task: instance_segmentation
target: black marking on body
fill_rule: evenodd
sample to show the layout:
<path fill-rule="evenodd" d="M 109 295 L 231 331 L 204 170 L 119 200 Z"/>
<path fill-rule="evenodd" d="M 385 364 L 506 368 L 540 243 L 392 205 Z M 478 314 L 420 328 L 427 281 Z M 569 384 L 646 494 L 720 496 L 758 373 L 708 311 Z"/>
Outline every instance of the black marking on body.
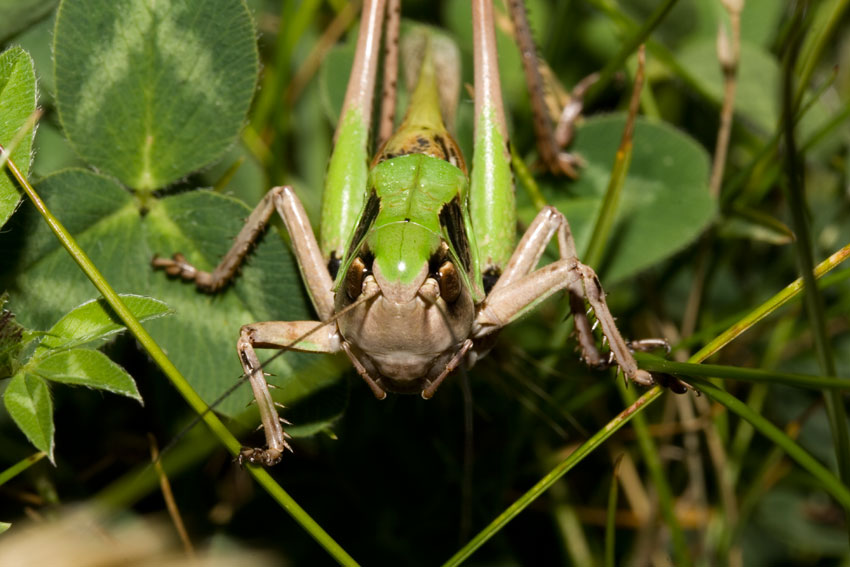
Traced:
<path fill-rule="evenodd" d="M 248 358 L 246 353 L 245 352 L 241 352 L 240 354 L 244 365 L 249 368 L 252 373 L 254 369 L 253 366 Z"/>
<path fill-rule="evenodd" d="M 448 245 L 443 241 L 435 253 L 433 253 L 429 259 L 429 276 L 435 279 L 438 279 L 438 271 L 441 265 L 449 258 Z"/>
<path fill-rule="evenodd" d="M 483 283 L 485 294 L 489 294 L 489 293 L 499 279 L 501 275 L 501 270 L 496 267 L 490 267 L 482 274 Z"/>
<path fill-rule="evenodd" d="M 440 148 L 447 161 L 449 159 L 450 153 L 446 145 L 443 137 L 439 135 L 434 135 L 434 141 Z"/>
<path fill-rule="evenodd" d="M 441 224 L 445 229 L 449 240 L 456 253 L 466 273 L 471 274 L 471 248 L 465 228 L 459 197 L 455 197 L 452 201 L 443 206 L 439 216 Z"/>
<path fill-rule="evenodd" d="M 380 199 L 373 188 L 367 200 L 359 222 L 353 233 L 349 243 L 349 247 L 345 257 L 349 258 L 356 252 L 359 247 L 361 242 L 366 235 L 376 219 L 380 209 Z"/>
<path fill-rule="evenodd" d="M 332 251 L 330 257 L 328 261 L 328 270 L 332 280 L 335 280 L 338 273 L 341 261 L 336 255 L 336 251 Z"/>

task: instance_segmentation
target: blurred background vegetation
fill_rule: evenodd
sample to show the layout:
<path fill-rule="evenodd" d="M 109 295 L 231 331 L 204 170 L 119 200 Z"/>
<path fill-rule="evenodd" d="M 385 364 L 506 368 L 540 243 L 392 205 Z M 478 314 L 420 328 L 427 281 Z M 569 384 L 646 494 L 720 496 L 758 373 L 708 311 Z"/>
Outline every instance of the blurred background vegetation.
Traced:
<path fill-rule="evenodd" d="M 573 0 L 561 2 L 527 1 L 529 17 L 540 54 L 566 89 L 609 64 L 662 6 L 672 5 L 649 35 L 644 89 L 630 184 L 637 196 L 623 198 L 645 225 L 669 226 L 695 215 L 656 252 L 658 236 L 619 225 L 598 268 L 613 312 L 627 337 L 665 336 L 674 347 L 671 357 L 682 361 L 800 275 L 786 165 L 788 144 L 781 142 L 783 60 L 799 48 L 796 77 L 808 81 L 796 146 L 803 151 L 811 255 L 816 264 L 850 242 L 850 129 L 850 39 L 846 0 L 811 1 L 803 14 L 794 1 L 746 0 L 741 15 L 736 101 L 726 166 L 718 194 L 709 199 L 709 162 L 715 154 L 725 84 L 716 48 L 719 27 L 734 39 L 734 26 L 719 0 Z M 612 372 L 591 371 L 578 359 L 564 298 L 557 298 L 503 332 L 495 350 L 467 374 L 451 377 L 432 401 L 397 395 L 379 403 L 344 360 L 293 363 L 302 382 L 317 374 L 324 388 L 305 391 L 286 417 L 307 427 L 272 475 L 346 551 L 363 564 L 432 565 L 443 561 L 634 399 Z M 782 448 L 705 396 L 666 394 L 591 454 L 473 555 L 468 564 L 602 565 L 606 542 L 613 541 L 616 565 L 850 565 L 847 517 L 821 483 L 784 455 Z M 295 185 L 315 222 L 333 133 L 357 28 L 356 2 L 250 0 L 260 55 L 259 85 L 240 137 L 216 161 L 145 198 L 154 198 L 212 186 L 253 206 L 270 186 Z M 162 491 L 150 475 L 150 438 L 165 447 L 195 415 L 131 336 L 122 335 L 103 348 L 135 378 L 145 403 L 79 388 L 53 387 L 56 433 L 56 467 L 43 459 L 0 487 L 0 520 L 14 524 L 0 539 L 0 549 L 27 520 L 45 526 L 71 503 L 109 502 L 122 510 L 108 522 L 158 516 L 162 532 L 170 533 Z M 320 564 L 333 562 L 308 534 L 264 493 L 200 424 L 169 450 L 169 480 L 190 540 L 199 549 L 265 552 L 269 563 Z M 582 181 L 569 182 L 539 171 L 523 74 L 502 5 L 497 1 L 501 72 L 513 143 L 547 200 L 564 211 L 585 243 L 614 158 L 591 146 L 600 136 L 618 143 L 623 119 L 603 116 L 627 108 L 635 66 L 634 54 L 589 101 L 574 150 L 587 162 Z M 58 116 L 52 53 L 56 2 L 0 2 L 0 41 L 24 47 L 34 58 L 43 114 L 36 134 L 31 177 L 35 182 L 67 167 L 91 167 L 68 143 Z M 812 326 L 798 296 L 709 360 L 729 366 L 828 376 L 818 360 Z M 768 383 L 722 382 L 729 392 L 781 429 L 821 462 L 836 470 L 836 450 L 822 392 Z M 850 269 L 839 267 L 823 287 L 826 330 L 837 376 L 850 376 Z M 402 16 L 446 30 L 462 47 L 464 83 L 472 83 L 470 17 L 466 2 L 408 1 Z M 6 469 L 35 451 L 5 412 L 0 411 L 0 469 Z M 472 467 L 464 465 L 464 380 L 471 390 L 474 417 Z M 463 88 L 457 136 L 470 162 L 472 94 Z M 57 317 L 27 315 L 27 298 L 13 296 L 8 307 L 26 327 L 46 329 Z M 691 184 L 655 171 L 675 154 L 671 144 L 691 153 L 671 165 L 698 178 Z M 250 413 L 230 422 L 245 444 L 261 442 Z M 20 223 L 6 226 L 0 248 L 8 259 L 26 234 Z M 20 287 L 20 263 L 2 260 L 1 287 Z M 239 375 L 230 368 L 213 377 L 201 373 L 189 382 L 219 381 L 207 400 Z M 522 223 L 534 216 L 534 201 L 522 184 L 516 189 Z M 151 280 L 145 260 L 118 266 L 133 278 Z M 233 345 L 241 320 L 214 330 Z M 245 388 L 224 414 L 235 417 L 249 395 Z M 677 209 L 667 192 L 701 198 Z M 616 514 L 608 511 L 615 468 L 618 490 Z M 616 525 L 615 540 L 606 535 L 606 520 Z M 302 307 L 304 293 L 286 288 Z M 199 342 L 210 325 L 198 324 Z M 184 284 L 179 294 L 199 295 Z M 655 207 L 640 207 L 641 194 Z"/>

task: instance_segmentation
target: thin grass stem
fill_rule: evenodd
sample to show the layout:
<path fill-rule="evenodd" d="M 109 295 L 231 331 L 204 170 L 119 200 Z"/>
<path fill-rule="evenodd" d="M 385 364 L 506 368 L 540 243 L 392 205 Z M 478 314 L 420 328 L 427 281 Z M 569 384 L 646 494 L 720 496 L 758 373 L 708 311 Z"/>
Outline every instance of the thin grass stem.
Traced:
<path fill-rule="evenodd" d="M 605 543 L 605 567 L 616 567 L 616 544 L 615 540 L 616 536 L 616 516 L 618 504 L 618 498 L 619 478 L 618 476 L 619 466 L 622 461 L 622 453 L 615 461 L 609 488 L 608 501 L 606 516 Z"/>
<path fill-rule="evenodd" d="M 785 151 L 785 163 L 787 178 L 787 192 L 793 227 L 796 235 L 795 250 L 804 285 L 804 303 L 821 371 L 827 375 L 835 375 L 835 363 L 827 331 L 824 301 L 813 277 L 813 245 L 806 206 L 804 171 L 802 157 L 798 152 L 796 139 L 794 114 L 807 83 L 800 83 L 796 95 L 794 88 L 794 72 L 802 37 L 799 31 L 793 34 L 783 63 L 782 99 Z M 840 477 L 846 485 L 850 485 L 850 435 L 848 431 L 846 410 L 841 392 L 833 390 L 824 393 Z M 801 22 L 809 2 L 801 1 L 797 6 L 794 18 Z M 850 521 L 850 504 L 843 502 L 846 518 Z M 819 54 L 816 47 L 814 54 Z"/>
<path fill-rule="evenodd" d="M 0 473 L 0 487 L 45 457 L 47 453 L 43 451 L 39 451 L 26 457 L 20 461 L 9 467 Z"/>
<path fill-rule="evenodd" d="M 556 466 L 530 489 L 500 514 L 480 532 L 449 559 L 444 565 L 449 566 L 459 565 L 541 495 L 555 482 L 579 463 L 633 418 L 635 413 L 643 411 L 663 394 L 664 390 L 660 386 L 656 386 L 646 392 L 633 404 L 622 411 Z M 705 347 L 690 357 L 689 363 L 699 363 L 720 350 L 760 320 L 800 293 L 802 286 L 801 280 L 797 280 L 759 306 L 708 343 Z M 814 273 L 816 278 L 820 278 L 838 265 L 850 255 L 850 243 L 817 266 Z"/>
<path fill-rule="evenodd" d="M 672 489 L 669 483 L 657 448 L 651 433 L 645 416 L 641 413 L 636 414 L 632 425 L 644 463 L 650 478 L 655 488 L 659 509 L 666 525 L 670 531 L 673 554 L 674 564 L 678 566 L 689 566 L 692 562 L 683 530 L 676 515 L 675 502 Z M 624 382 L 617 380 L 618 390 L 625 403 L 636 403 L 636 395 Z"/>
<path fill-rule="evenodd" d="M 607 87 L 614 76 L 624 65 L 627 59 L 636 51 L 638 47 L 645 42 L 655 28 L 662 22 L 664 18 L 679 0 L 663 0 L 646 20 L 630 37 L 623 41 L 620 50 L 606 65 L 600 73 L 599 78 L 588 90 L 585 96 L 585 104 L 590 105 Z M 619 12 L 615 7 L 614 12 Z"/>
<path fill-rule="evenodd" d="M 638 51 L 638 63 L 625 127 L 616 155 L 609 182 L 592 234 L 591 238 L 583 257 L 585 263 L 593 267 L 600 267 L 607 241 L 614 224 L 622 191 L 631 161 L 635 124 L 640 102 L 640 94 L 644 80 L 645 56 L 645 50 L 642 45 Z"/>
<path fill-rule="evenodd" d="M 755 412 L 740 400 L 707 380 L 699 378 L 692 378 L 688 381 L 713 400 L 752 424 L 760 433 L 766 437 L 819 481 L 825 490 L 831 494 L 844 508 L 850 507 L 850 489 L 835 475 L 780 429 L 771 423 L 767 419 Z"/>

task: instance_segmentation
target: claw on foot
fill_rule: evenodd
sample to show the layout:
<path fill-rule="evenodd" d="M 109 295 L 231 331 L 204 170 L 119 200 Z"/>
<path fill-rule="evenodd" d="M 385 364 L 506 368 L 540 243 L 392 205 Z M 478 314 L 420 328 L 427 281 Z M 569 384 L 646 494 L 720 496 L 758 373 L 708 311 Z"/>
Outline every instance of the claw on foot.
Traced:
<path fill-rule="evenodd" d="M 282 458 L 282 452 L 275 449 L 267 449 L 243 447 L 236 459 L 239 465 L 244 468 L 246 463 L 270 467 L 279 463 Z"/>
<path fill-rule="evenodd" d="M 652 374 L 645 370 L 638 369 L 630 376 L 628 376 L 629 380 L 630 380 L 642 386 L 646 386 L 647 387 L 655 385 L 656 381 Z"/>
<path fill-rule="evenodd" d="M 193 265 L 188 262 L 183 254 L 178 252 L 173 255 L 171 259 L 161 258 L 158 255 L 153 257 L 151 264 L 155 269 L 163 269 L 169 277 L 179 276 L 187 280 L 192 280 L 196 278 L 197 270 Z"/>
<path fill-rule="evenodd" d="M 650 338 L 646 339 L 643 339 L 631 341 L 627 341 L 627 345 L 632 352 L 640 351 L 641 352 L 649 352 L 653 350 L 663 348 L 666 352 L 666 354 L 670 354 L 671 350 L 671 346 L 667 340 L 662 338 Z"/>
<path fill-rule="evenodd" d="M 690 390 L 696 392 L 698 396 L 700 392 L 689 384 L 669 374 L 659 373 L 654 374 L 642 369 L 635 369 L 633 373 L 623 372 L 626 383 L 630 381 L 642 386 L 648 387 L 658 385 L 677 394 L 683 394 Z M 648 352 L 662 347 L 668 355 L 672 351 L 669 344 L 665 339 L 652 338 L 626 342 L 630 352 Z M 613 352 L 608 352 L 607 361 L 603 361 L 594 367 L 601 369 L 619 364 Z M 618 368 L 618 377 L 620 372 L 623 368 Z"/>

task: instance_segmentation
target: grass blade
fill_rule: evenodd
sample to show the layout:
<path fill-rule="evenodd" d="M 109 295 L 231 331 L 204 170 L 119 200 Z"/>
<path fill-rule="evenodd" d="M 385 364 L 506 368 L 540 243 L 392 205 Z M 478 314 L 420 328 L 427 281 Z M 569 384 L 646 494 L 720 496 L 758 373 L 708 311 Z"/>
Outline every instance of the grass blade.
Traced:
<path fill-rule="evenodd" d="M 644 353 L 635 353 L 635 357 L 640 363 L 641 368 L 654 372 L 663 372 L 679 376 L 730 379 L 758 383 L 771 383 L 811 389 L 823 389 L 850 390 L 850 380 L 835 377 L 788 373 L 784 373 L 768 370 L 744 368 L 722 365 L 683 363 L 670 361 Z"/>
<path fill-rule="evenodd" d="M 618 472 L 620 463 L 622 459 L 622 455 L 620 455 L 615 462 L 609 489 L 609 494 L 607 510 L 605 538 L 605 567 L 616 567 L 615 558 L 616 517 L 618 496 Z"/>
<path fill-rule="evenodd" d="M 620 49 L 616 56 L 612 58 L 600 73 L 599 80 L 589 88 L 585 96 L 585 104 L 589 105 L 596 97 L 604 91 L 618 70 L 622 68 L 626 60 L 640 45 L 644 43 L 653 31 L 675 5 L 678 0 L 666 0 L 660 3 L 646 21 L 627 39 L 623 41 Z"/>
<path fill-rule="evenodd" d="M 643 394 L 634 404 L 624 410 L 586 441 L 554 468 L 527 492 L 513 503 L 449 559 L 444 565 L 449 566 L 459 565 L 544 492 L 556 481 L 597 448 L 614 433 L 634 417 L 635 412 L 642 411 L 653 402 L 660 398 L 664 390 L 657 386 Z M 802 280 L 798 279 L 728 328 L 689 359 L 689 363 L 699 363 L 718 351 L 742 334 L 753 325 L 799 294 L 802 289 Z M 837 266 L 850 255 L 850 243 L 818 265 L 814 272 L 815 278 L 820 278 Z"/>
<path fill-rule="evenodd" d="M 835 375 L 835 363 L 828 336 L 824 303 L 813 274 L 814 262 L 812 256 L 813 245 L 807 212 L 803 160 L 797 149 L 794 117 L 801 98 L 796 95 L 794 84 L 794 72 L 802 40 L 802 26 L 794 31 L 783 63 L 782 114 L 786 155 L 787 192 L 792 221 L 796 237 L 795 249 L 804 284 L 804 302 L 821 371 L 827 375 Z M 845 485 L 850 485 L 850 435 L 848 431 L 846 410 L 841 392 L 833 390 L 824 394 L 838 465 L 839 474 Z M 799 2 L 793 20 L 799 23 L 803 21 L 808 2 Z M 846 519 L 850 519 L 850 506 L 844 501 Z M 803 82 L 799 87 L 801 92 L 807 86 Z"/>
<path fill-rule="evenodd" d="M 628 172 L 632 157 L 634 128 L 639 106 L 640 96 L 644 80 L 645 51 L 642 45 L 638 52 L 638 65 L 634 80 L 632 95 L 630 100 L 628 116 L 609 181 L 599 214 L 595 223 L 590 241 L 583 257 L 585 263 L 598 269 L 603 258 L 603 254 L 616 216 L 624 183 Z"/>
<path fill-rule="evenodd" d="M 647 406 L 660 397 L 665 390 L 657 386 L 646 392 L 634 403 L 619 414 L 589 439 L 582 444 L 572 453 L 557 465 L 528 491 L 519 498 L 498 516 L 493 521 L 449 559 L 443 566 L 447 567 L 459 565 L 500 530 L 517 515 L 541 495 L 559 479 L 633 418 L 638 411 Z"/>
<path fill-rule="evenodd" d="M 657 493 L 658 505 L 662 517 L 670 532 L 674 562 L 678 566 L 686 566 L 692 564 L 685 537 L 680 524 L 676 515 L 674 498 L 672 488 L 668 482 L 662 462 L 645 416 L 639 413 L 634 418 L 633 428 L 635 433 L 639 448 L 651 480 Z M 626 383 L 620 380 L 616 380 L 618 389 L 623 400 L 628 403 L 635 403 L 635 392 L 629 389 Z"/>
<path fill-rule="evenodd" d="M 0 473 L 0 486 L 1 486 L 39 461 L 47 455 L 47 453 L 43 451 L 38 451 L 16 463 Z"/>
<path fill-rule="evenodd" d="M 708 381 L 700 378 L 691 378 L 689 382 L 714 400 L 750 423 L 753 427 L 779 447 L 804 469 L 821 482 L 823 487 L 845 508 L 850 507 L 850 489 L 826 467 L 818 461 L 780 429 L 771 423 L 767 419 L 755 412 L 739 399 Z"/>

